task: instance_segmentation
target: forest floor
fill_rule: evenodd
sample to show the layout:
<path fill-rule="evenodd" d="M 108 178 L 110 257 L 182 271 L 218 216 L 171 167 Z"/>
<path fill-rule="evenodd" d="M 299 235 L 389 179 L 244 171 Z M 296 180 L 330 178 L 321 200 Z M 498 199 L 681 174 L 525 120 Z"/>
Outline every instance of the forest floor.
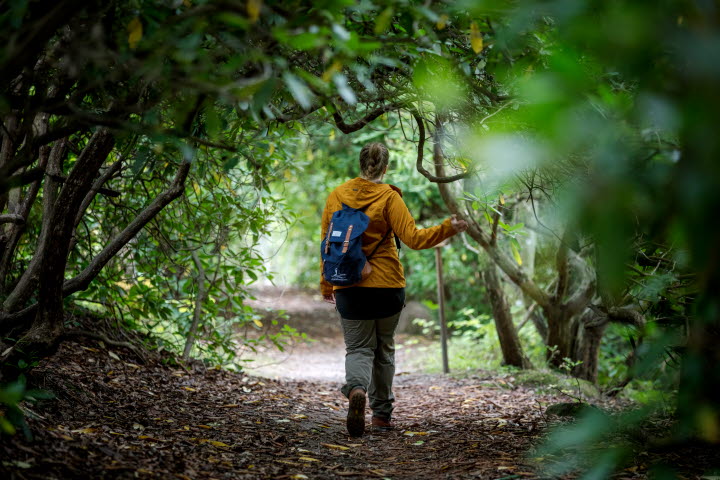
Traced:
<path fill-rule="evenodd" d="M 127 348 L 110 348 L 103 342 L 86 339 L 64 343 L 56 355 L 40 364 L 29 376 L 33 386 L 54 392 L 55 399 L 23 406 L 34 438 L 30 440 L 21 434 L 0 440 L 0 479 L 108 478 L 245 479 L 290 479 L 389 478 L 393 479 L 458 478 L 502 479 L 539 478 L 538 461 L 550 464 L 564 461 L 562 457 L 533 458 L 533 447 L 551 422 L 543 413 L 549 404 L 568 400 L 543 389 L 517 384 L 512 376 L 479 371 L 461 376 L 431 375 L 400 371 L 396 379 L 396 429 L 389 432 L 368 431 L 362 438 L 349 437 L 345 428 L 346 401 L 338 391 L 342 373 L 342 357 L 327 364 L 328 374 L 322 373 L 323 358 L 336 354 L 337 331 L 329 327 L 319 349 L 300 344 L 288 357 L 277 357 L 269 378 L 205 368 L 198 362 L 186 368 L 168 366 L 159 356 L 142 362 Z M 627 469 L 613 478 L 645 478 L 649 457 L 637 456 Z M 682 452 L 665 452 L 667 462 L 681 461 Z M 684 478 L 701 478 L 691 467 Z"/>

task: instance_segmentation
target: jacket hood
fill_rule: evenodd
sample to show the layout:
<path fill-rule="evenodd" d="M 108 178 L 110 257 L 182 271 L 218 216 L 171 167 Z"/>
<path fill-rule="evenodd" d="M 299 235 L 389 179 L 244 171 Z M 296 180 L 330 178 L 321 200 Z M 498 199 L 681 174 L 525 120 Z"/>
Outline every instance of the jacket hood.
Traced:
<path fill-rule="evenodd" d="M 373 203 L 395 191 L 402 196 L 402 191 L 393 185 L 381 183 L 380 184 L 369 181 L 360 177 L 356 177 L 337 187 L 335 191 L 339 201 L 352 208 L 361 209 Z"/>

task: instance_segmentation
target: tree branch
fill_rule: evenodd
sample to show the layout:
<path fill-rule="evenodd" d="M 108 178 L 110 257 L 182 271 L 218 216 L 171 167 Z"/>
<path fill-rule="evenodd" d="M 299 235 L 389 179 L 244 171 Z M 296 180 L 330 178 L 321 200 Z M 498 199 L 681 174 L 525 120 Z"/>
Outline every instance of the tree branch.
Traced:
<path fill-rule="evenodd" d="M 467 232 L 486 252 L 493 262 L 525 293 L 543 308 L 548 309 L 551 305 L 549 296 L 519 267 L 515 261 L 499 249 L 497 245 L 492 244 L 490 235 L 483 230 L 478 223 L 461 208 L 450 190 L 450 184 L 440 182 L 438 186 L 442 197 L 450 212 L 467 221 L 469 226 Z M 439 144 L 439 132 L 436 131 L 434 145 L 434 159 L 436 174 L 440 178 L 445 177 L 443 154 Z M 443 127 L 438 121 L 438 130 Z"/>
<path fill-rule="evenodd" d="M 345 123 L 337 108 L 333 105 L 334 110 L 333 117 L 337 127 L 344 133 L 347 134 L 352 133 L 361 129 L 380 116 L 389 111 L 397 109 L 398 105 L 391 103 L 375 109 L 359 120 L 354 123 L 350 124 Z"/>
<path fill-rule="evenodd" d="M 419 130 L 419 141 L 417 151 L 416 169 L 431 182 L 440 184 L 453 182 L 469 176 L 470 172 L 466 172 L 455 175 L 449 177 L 445 176 L 439 176 L 431 174 L 423 165 L 423 161 L 425 138 L 425 130 L 424 121 L 415 109 L 411 109 L 411 113 L 415 119 Z M 435 145 L 436 150 L 440 148 L 438 140 L 436 138 Z M 441 155 L 439 160 L 444 160 L 443 156 Z M 435 159 L 437 162 L 437 155 L 435 155 Z M 437 170 L 437 163 L 436 165 L 436 172 Z"/>
<path fill-rule="evenodd" d="M 169 188 L 159 195 L 121 232 L 100 252 L 80 274 L 64 283 L 63 288 L 63 296 L 67 296 L 78 291 L 86 289 L 89 284 L 99 273 L 102 269 L 116 254 L 124 246 L 151 220 L 166 206 L 178 197 L 182 195 L 191 164 L 184 161 L 179 167 Z"/>
<path fill-rule="evenodd" d="M 11 224 L 21 225 L 25 223 L 25 219 L 22 215 L 18 214 L 2 214 L 0 217 L 0 224 L 13 223 Z"/>

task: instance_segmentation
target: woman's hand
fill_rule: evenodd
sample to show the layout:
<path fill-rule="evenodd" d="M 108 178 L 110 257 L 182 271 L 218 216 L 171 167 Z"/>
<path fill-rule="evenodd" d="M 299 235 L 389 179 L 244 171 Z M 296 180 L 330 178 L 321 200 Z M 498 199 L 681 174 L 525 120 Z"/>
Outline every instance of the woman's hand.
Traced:
<path fill-rule="evenodd" d="M 456 218 L 458 217 L 454 213 L 451 217 L 451 225 L 453 228 L 456 234 L 459 233 L 466 231 L 468 227 L 468 223 L 464 220 Z"/>
<path fill-rule="evenodd" d="M 323 301 L 330 304 L 336 304 L 335 297 L 334 299 L 334 294 L 330 294 L 328 295 L 324 295 L 323 297 Z"/>

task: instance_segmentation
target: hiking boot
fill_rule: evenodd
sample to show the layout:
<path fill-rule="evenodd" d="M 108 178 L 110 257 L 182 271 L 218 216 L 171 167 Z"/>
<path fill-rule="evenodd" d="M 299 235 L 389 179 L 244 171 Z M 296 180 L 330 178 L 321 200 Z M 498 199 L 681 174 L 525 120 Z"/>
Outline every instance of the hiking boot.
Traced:
<path fill-rule="evenodd" d="M 354 437 L 358 437 L 363 435 L 365 428 L 365 414 L 366 398 L 365 391 L 361 388 L 357 387 L 350 392 L 349 399 L 349 405 L 346 424 L 349 434 Z"/>
<path fill-rule="evenodd" d="M 381 417 L 372 416 L 372 426 L 374 430 L 384 431 L 388 431 L 394 429 L 394 425 L 389 419 L 385 419 Z"/>

